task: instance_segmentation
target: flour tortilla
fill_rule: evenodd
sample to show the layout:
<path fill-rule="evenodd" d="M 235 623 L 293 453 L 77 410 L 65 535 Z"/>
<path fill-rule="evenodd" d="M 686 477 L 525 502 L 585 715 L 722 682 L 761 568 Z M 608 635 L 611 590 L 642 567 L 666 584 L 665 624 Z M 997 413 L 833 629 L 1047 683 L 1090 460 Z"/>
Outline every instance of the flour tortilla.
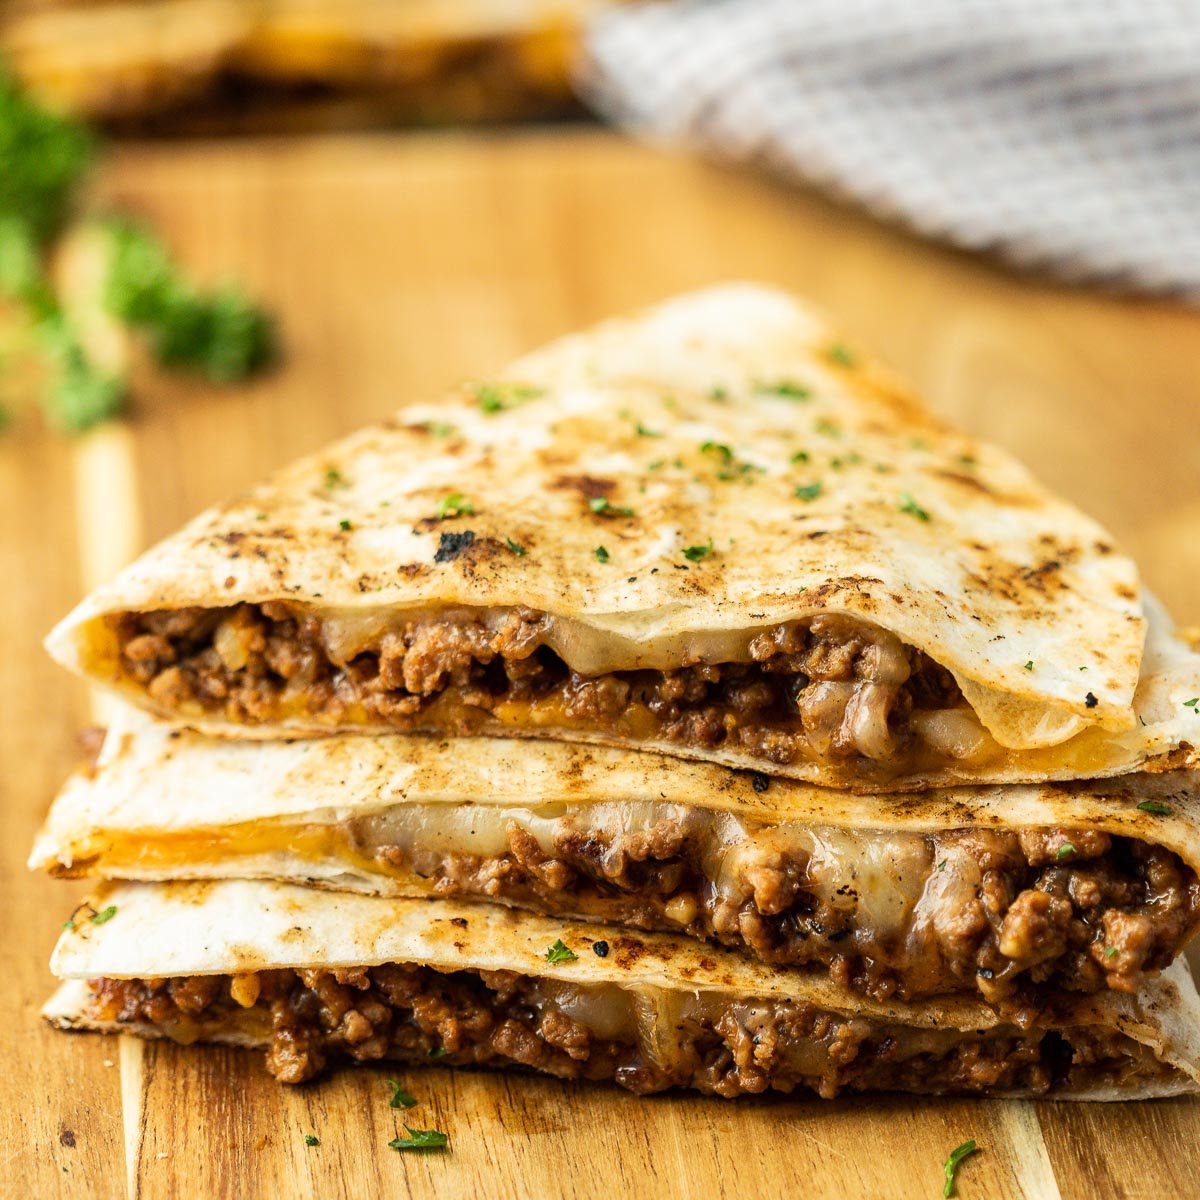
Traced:
<path fill-rule="evenodd" d="M 67 983 L 43 1010 L 49 1020 L 63 1029 L 131 1030 L 89 1015 L 83 981 L 99 977 L 144 978 L 248 972 L 276 968 L 333 968 L 407 962 L 447 970 L 507 971 L 585 986 L 610 984 L 656 997 L 714 992 L 742 1000 L 790 999 L 833 1012 L 928 1029 L 989 1030 L 1004 1023 L 988 1006 L 958 997 L 902 1006 L 841 992 L 827 977 L 773 970 L 736 955 L 665 934 L 623 935 L 605 958 L 589 952 L 593 942 L 614 937 L 605 927 L 512 913 L 504 909 L 444 901 L 387 900 L 270 883 L 229 881 L 213 883 L 104 885 L 77 914 L 53 953 L 52 970 Z M 1115 993 L 1073 998 L 1038 1020 L 1056 1028 L 1091 1027 L 1115 1029 L 1150 1049 L 1173 1070 L 1161 1079 L 1060 1094 L 1063 1098 L 1106 1100 L 1145 1098 L 1194 1091 L 1200 1086 L 1200 1001 L 1182 960 L 1145 987 L 1138 997 Z M 579 954 L 574 961 L 548 963 L 546 949 L 559 939 Z M 86 918 L 112 908 L 112 916 L 99 925 Z M 216 1040 L 262 1044 L 235 1033 Z M 657 1043 L 670 1042 L 673 1030 L 662 1028 Z M 133 1026 L 131 1032 L 154 1035 L 153 1028 Z"/>
<path fill-rule="evenodd" d="M 846 795 L 803 782 L 763 777 L 714 765 L 604 747 L 509 739 L 342 736 L 263 743 L 211 739 L 120 705 L 94 770 L 72 776 L 53 805 L 29 859 L 29 867 L 62 875 L 151 880 L 245 877 L 307 882 L 366 892 L 419 896 L 431 890 L 418 879 L 388 876 L 332 841 L 319 858 L 298 852 L 296 831 L 331 830 L 360 817 L 420 807 L 425 830 L 440 829 L 447 850 L 486 854 L 492 840 L 504 845 L 507 815 L 555 815 L 580 805 L 606 805 L 636 823 L 640 805 L 663 802 L 730 814 L 764 826 L 786 822 L 883 835 L 973 827 L 1010 831 L 1043 828 L 1093 830 L 1164 846 L 1200 872 L 1200 771 L 1177 771 L 1081 782 L 955 788 L 915 794 Z M 469 831 L 454 811 L 472 805 Z M 1138 808 L 1148 802 L 1167 812 Z"/>
<path fill-rule="evenodd" d="M 1135 706 L 1147 626 L 1136 568 L 1101 527 L 1046 490 L 1007 454 L 947 429 L 881 369 L 849 354 L 819 317 L 791 296 L 752 285 L 733 285 L 678 298 L 640 316 L 562 340 L 516 363 L 484 388 L 470 384 L 435 404 L 417 404 L 286 469 L 245 495 L 202 515 L 87 598 L 50 636 L 47 647 L 60 662 L 153 707 L 145 690 L 120 673 L 109 614 L 284 601 L 322 618 L 328 635 L 350 654 L 370 633 L 416 616 L 456 609 L 495 614 L 522 607 L 551 615 L 550 645 L 582 674 L 718 660 L 757 632 L 822 613 L 840 613 L 882 627 L 947 668 L 994 741 L 1014 752 L 975 768 L 953 765 L 896 786 L 1118 773 L 1180 745 L 1180 730 L 1140 726 Z M 300 712 L 260 726 L 229 720 L 220 712 L 174 713 L 209 733 L 258 738 L 328 733 L 330 725 Z M 742 750 L 691 748 L 663 740 L 639 746 L 745 766 L 758 765 Z M 844 785 L 815 763 L 795 763 L 771 771 Z M 543 725 L 483 732 L 605 740 Z M 451 496 L 465 500 L 475 511 L 439 519 L 438 507 Z M 1183 647 L 1171 645 L 1166 656 L 1178 670 Z M 445 534 L 474 539 L 448 548 Z M 1181 668 L 1200 680 L 1194 657 Z"/>

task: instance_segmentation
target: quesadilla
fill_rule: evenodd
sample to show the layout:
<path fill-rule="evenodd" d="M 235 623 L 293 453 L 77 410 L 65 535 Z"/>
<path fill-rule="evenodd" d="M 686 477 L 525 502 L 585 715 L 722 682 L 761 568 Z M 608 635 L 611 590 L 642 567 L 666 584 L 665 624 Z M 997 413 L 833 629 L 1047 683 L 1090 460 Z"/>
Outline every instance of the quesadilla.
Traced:
<path fill-rule="evenodd" d="M 500 379 L 466 386 L 440 403 L 416 405 L 289 468 L 234 502 L 209 510 L 92 595 L 50 635 L 53 656 L 158 713 L 218 735 L 267 738 L 347 731 L 534 736 L 644 748 L 843 787 L 907 789 L 953 783 L 1092 777 L 1187 761 L 1200 716 L 1185 704 L 1200 691 L 1198 660 L 1160 626 L 1143 663 L 1146 622 L 1136 569 L 1103 529 L 1039 485 L 1007 455 L 947 429 L 876 367 L 861 363 L 808 308 L 772 290 L 737 285 L 681 298 L 639 317 L 561 341 L 515 365 Z"/>
<path fill-rule="evenodd" d="M 122 884 L 104 887 L 76 913 L 56 949 L 51 967 L 68 982 L 44 1010 L 55 1025 L 266 1047 L 267 1068 L 282 1082 L 301 1082 L 340 1060 L 527 1067 L 561 1077 L 612 1080 L 640 1094 L 683 1086 L 730 1097 L 751 1091 L 810 1089 L 825 1097 L 858 1089 L 1123 1100 L 1196 1090 L 1200 1074 L 1200 1008 L 1183 962 L 1133 996 L 1111 992 L 1065 1001 L 1020 1030 L 977 1001 L 953 999 L 904 1006 L 849 996 L 825 978 L 780 971 L 664 933 L 634 935 L 481 905 L 385 899 L 274 884 L 236 881 L 198 884 Z"/>
<path fill-rule="evenodd" d="M 963 788 L 913 795 L 843 796 L 803 783 L 617 749 L 515 740 L 342 737 L 274 743 L 214 741 L 122 707 L 93 770 L 71 779 L 52 809 L 29 864 L 57 875 L 143 880 L 265 878 L 389 896 L 462 898 L 709 939 L 774 967 L 805 966 L 880 1000 L 975 992 L 1021 1021 L 1052 992 L 1136 991 L 1148 973 L 1168 966 L 1200 924 L 1200 772 L 1177 771 L 1101 782 Z"/>

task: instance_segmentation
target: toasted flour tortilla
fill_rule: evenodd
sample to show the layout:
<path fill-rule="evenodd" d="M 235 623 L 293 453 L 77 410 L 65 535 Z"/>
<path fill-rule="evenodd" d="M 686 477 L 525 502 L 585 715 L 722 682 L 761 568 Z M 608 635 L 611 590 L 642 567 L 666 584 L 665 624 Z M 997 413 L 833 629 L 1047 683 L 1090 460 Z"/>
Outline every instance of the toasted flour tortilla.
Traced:
<path fill-rule="evenodd" d="M 59 876 L 146 880 L 262 878 L 405 898 L 451 894 L 561 916 L 708 938 L 776 965 L 828 970 L 839 962 L 860 990 L 877 989 L 883 979 L 904 998 L 977 990 L 992 1002 L 1038 1002 L 1046 992 L 1136 987 L 1147 972 L 1169 964 L 1200 924 L 1200 771 L 1176 771 L 1066 784 L 999 785 L 869 797 L 641 752 L 514 739 L 340 736 L 287 742 L 213 740 L 121 706 L 94 769 L 74 776 L 54 803 L 28 864 Z M 1075 929 L 1070 942 L 1035 932 L 1041 917 L 1019 915 L 1044 892 L 1072 900 L 1058 918 Z M 986 871 L 996 902 L 978 936 L 963 937 Z M 1104 884 L 1085 904 L 1076 897 L 1097 878 Z"/>
<path fill-rule="evenodd" d="M 653 1060 L 656 1087 L 687 1083 L 714 1090 L 697 1069 L 688 1035 L 701 1025 L 730 1040 L 729 1021 L 749 1031 L 777 1022 L 780 1045 L 737 1065 L 739 1071 L 763 1070 L 772 1087 L 811 1086 L 821 1041 L 788 1027 L 813 1008 L 837 1021 L 868 1022 L 874 1035 L 938 1047 L 1018 1034 L 986 1005 L 955 999 L 905 1006 L 850 996 L 825 979 L 770 969 L 684 939 L 661 935 L 614 935 L 604 927 L 513 914 L 501 908 L 436 901 L 386 900 L 268 883 L 228 882 L 165 885 L 125 884 L 106 886 L 77 911 L 55 950 L 51 969 L 68 983 L 47 1006 L 44 1014 L 59 1027 L 113 1030 L 260 1045 L 270 1041 L 268 1013 L 258 1003 L 260 981 L 238 988 L 241 1000 L 167 1018 L 117 1021 L 82 981 L 233 976 L 276 970 L 329 970 L 395 964 L 432 968 L 436 972 L 512 972 L 544 1020 L 547 1006 L 589 1030 L 585 1058 L 596 1040 L 637 1047 L 637 1061 Z M 1082 1035 L 1119 1033 L 1122 1058 L 1073 1076 L 1060 1059 L 1048 1094 L 1080 1099 L 1132 1099 L 1194 1091 L 1200 1078 L 1200 1004 L 1186 968 L 1181 962 L 1135 996 L 1077 998 L 1039 1016 L 1032 1035 L 1051 1029 L 1070 1045 Z M 448 1062 L 496 1063 L 496 1053 L 465 1058 L 461 1032 L 439 1024 L 393 1047 L 399 1057 L 424 1060 L 432 1049 L 449 1050 Z M 380 994 L 395 1010 L 391 1029 L 411 1019 L 386 986 Z M 547 954 L 559 942 L 574 956 Z M 864 1057 L 900 1053 L 863 1049 Z"/>
<path fill-rule="evenodd" d="M 149 707 L 209 732 L 247 738 L 346 730 L 534 735 L 640 746 L 844 786 L 885 776 L 893 787 L 1121 772 L 1181 743 L 1179 730 L 1144 731 L 1134 710 L 1146 627 L 1136 568 L 1101 527 L 1044 489 L 1008 455 L 945 428 L 889 377 L 842 346 L 817 316 L 790 296 L 745 284 L 705 291 L 557 343 L 435 404 L 417 404 L 286 469 L 239 499 L 206 512 L 85 600 L 48 638 L 55 658 Z M 842 758 L 826 752 L 836 719 L 809 750 L 759 733 L 755 717 L 735 720 L 733 732 L 664 730 L 647 709 L 581 712 L 577 695 L 483 702 L 436 665 L 465 625 L 492 639 L 489 655 L 528 661 L 535 642 L 581 677 L 762 660 L 778 627 L 841 616 L 830 638 L 862 637 L 940 685 L 936 663 L 956 680 L 955 711 L 969 720 L 919 733 L 932 747 L 921 761 L 887 761 L 889 748 L 870 712 L 845 715 Z M 238 688 L 252 644 L 236 605 L 262 606 L 316 638 L 335 682 L 318 695 L 297 682 L 295 656 L 271 676 L 273 692 Z M 239 617 L 219 629 L 209 661 L 229 678 L 202 684 L 190 657 L 181 673 L 168 669 L 185 650 L 137 648 L 146 678 L 123 656 L 145 616 L 195 608 Z M 429 622 L 455 626 L 418 661 L 413 651 L 389 697 L 416 698 L 380 707 L 361 655 L 387 654 Z M 895 672 L 858 661 L 854 677 L 887 687 Z"/>

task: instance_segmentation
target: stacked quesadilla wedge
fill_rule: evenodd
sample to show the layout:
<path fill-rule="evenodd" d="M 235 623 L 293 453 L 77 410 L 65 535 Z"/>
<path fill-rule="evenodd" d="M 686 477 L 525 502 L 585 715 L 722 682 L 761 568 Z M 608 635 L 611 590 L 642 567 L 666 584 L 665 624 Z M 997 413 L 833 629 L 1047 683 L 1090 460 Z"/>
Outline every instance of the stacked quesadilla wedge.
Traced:
<path fill-rule="evenodd" d="M 327 1063 L 442 1055 L 449 1064 L 515 1064 L 651 1090 L 677 1085 L 717 1092 L 841 1088 L 1116 1098 L 1188 1091 L 1200 1081 L 1196 993 L 1179 952 L 1200 924 L 1199 657 L 1178 638 L 1110 537 L 1000 453 L 947 429 L 788 296 L 737 286 L 699 294 L 554 345 L 436 405 L 409 407 L 197 519 L 90 597 L 50 635 L 52 654 L 124 698 L 97 761 L 66 784 L 32 853 L 33 868 L 105 880 L 65 931 L 52 966 L 67 982 L 46 1012 L 59 1025 L 267 1045 L 270 1069 L 289 1082 L 312 1077 Z"/>

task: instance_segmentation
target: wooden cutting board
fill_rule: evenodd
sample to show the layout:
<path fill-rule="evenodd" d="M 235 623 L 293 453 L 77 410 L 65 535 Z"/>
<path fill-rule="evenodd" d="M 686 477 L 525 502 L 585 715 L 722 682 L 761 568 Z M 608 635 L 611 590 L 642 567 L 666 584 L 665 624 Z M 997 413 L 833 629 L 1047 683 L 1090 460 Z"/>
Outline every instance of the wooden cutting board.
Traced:
<path fill-rule="evenodd" d="M 1183 622 L 1200 622 L 1200 315 L 1168 304 L 1107 298 L 1014 278 L 974 259 L 931 248 L 818 200 L 760 179 L 635 147 L 596 131 L 494 137 L 420 136 L 119 149 L 107 169 L 104 192 L 152 218 L 199 271 L 242 278 L 280 313 L 288 347 L 284 369 L 253 387 L 218 391 L 142 373 L 134 419 L 72 443 L 26 423 L 0 438 L 0 615 L 4 629 L 0 721 L 5 982 L 0 992 L 0 1194 L 23 1197 L 301 1196 L 532 1197 L 705 1196 L 938 1197 L 946 1152 L 971 1137 L 983 1148 L 960 1172 L 962 1198 L 1180 1196 L 1200 1195 L 1192 1161 L 1200 1128 L 1200 1103 L 1187 1099 L 1121 1107 L 879 1098 L 638 1099 L 611 1088 L 429 1069 L 404 1073 L 421 1105 L 405 1115 L 388 1108 L 387 1070 L 346 1071 L 307 1089 L 277 1087 L 254 1054 L 50 1033 L 36 1015 L 51 985 L 45 958 L 79 888 L 25 874 L 22 861 L 51 793 L 74 761 L 73 733 L 90 718 L 86 689 L 50 665 L 37 640 L 84 590 L 210 501 L 406 400 L 489 370 L 549 337 L 688 287 L 741 276 L 779 282 L 807 292 L 837 314 L 851 340 L 878 351 L 923 388 L 939 411 L 1014 450 L 1045 478 L 1109 524 Z M 387 1148 L 399 1118 L 449 1132 L 449 1153 L 400 1155 Z"/>

